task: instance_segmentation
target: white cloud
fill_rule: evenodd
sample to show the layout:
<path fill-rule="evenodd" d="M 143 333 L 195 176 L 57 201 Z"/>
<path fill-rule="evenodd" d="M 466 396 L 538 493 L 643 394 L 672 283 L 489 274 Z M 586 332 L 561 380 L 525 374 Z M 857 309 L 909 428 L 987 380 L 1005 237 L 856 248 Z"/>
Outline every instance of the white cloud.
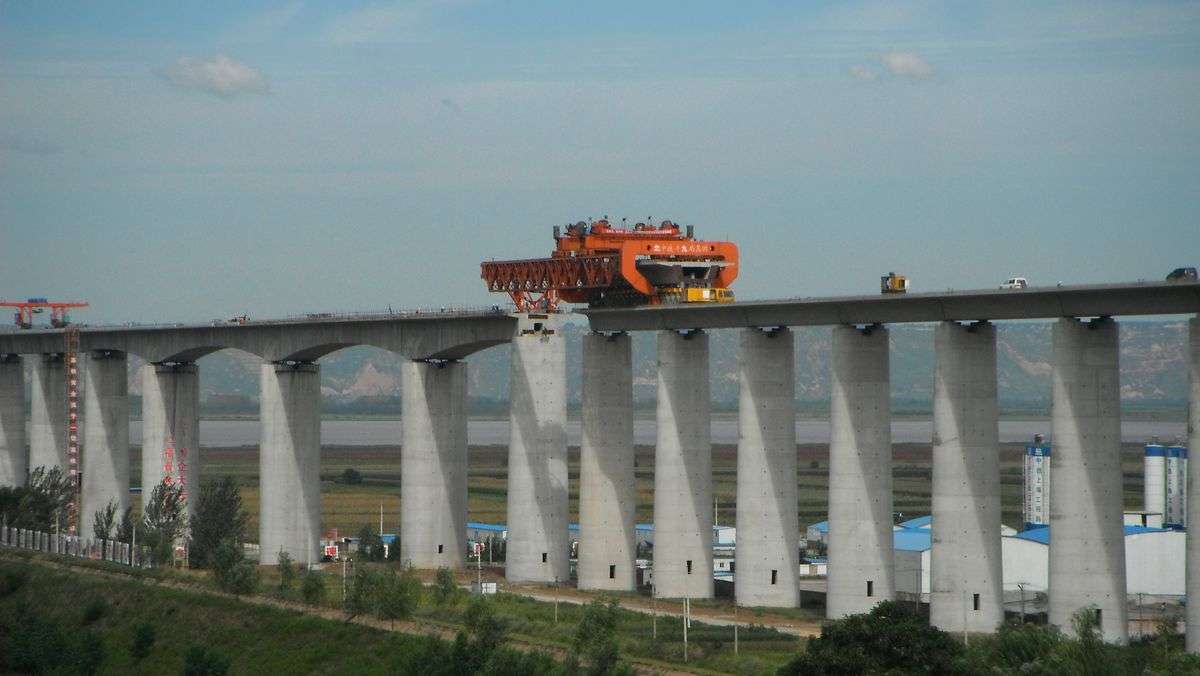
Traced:
<path fill-rule="evenodd" d="M 878 74 L 874 69 L 859 65 L 856 65 L 849 68 L 848 72 L 854 79 L 862 81 L 872 81 L 877 79 Z"/>
<path fill-rule="evenodd" d="M 933 76 L 934 68 L 923 58 L 915 53 L 909 52 L 892 51 L 881 54 L 879 59 L 883 66 L 891 73 L 896 76 L 917 79 L 923 79 Z"/>
<path fill-rule="evenodd" d="M 208 59 L 200 59 L 189 57 L 181 57 L 174 65 L 160 71 L 160 75 L 180 88 L 197 90 L 227 99 L 249 94 L 268 94 L 269 84 L 261 71 L 223 55 Z"/>

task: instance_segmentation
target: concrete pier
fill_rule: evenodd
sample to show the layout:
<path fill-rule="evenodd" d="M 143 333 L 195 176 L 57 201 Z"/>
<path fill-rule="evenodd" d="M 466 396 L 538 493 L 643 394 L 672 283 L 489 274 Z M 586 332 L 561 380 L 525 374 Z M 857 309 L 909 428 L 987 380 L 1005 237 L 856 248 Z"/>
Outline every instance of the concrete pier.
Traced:
<path fill-rule="evenodd" d="M 94 514 L 115 501 L 118 516 L 130 505 L 130 462 L 127 358 L 124 352 L 90 352 L 81 359 L 83 372 L 82 457 L 82 480 L 79 519 L 81 537 L 92 537 Z"/>
<path fill-rule="evenodd" d="M 657 441 L 655 458 L 654 515 L 654 573 L 655 595 L 664 598 L 712 598 L 714 590 L 712 571 L 713 513 L 710 385 L 709 380 L 709 337 L 702 331 L 685 332 L 659 331 L 657 339 Z"/>
<path fill-rule="evenodd" d="M 144 507 L 155 487 L 168 477 L 173 484 L 183 484 L 187 499 L 189 517 L 194 513 L 195 497 L 199 492 L 201 463 L 199 436 L 199 380 L 198 369 L 194 363 L 146 364 L 141 368 L 142 394 L 143 445 L 141 467 L 142 503 Z"/>
<path fill-rule="evenodd" d="M 264 364 L 261 368 L 260 517 L 260 564 L 271 565 L 277 564 L 279 551 L 287 552 L 296 563 L 310 563 L 318 560 L 321 519 L 319 472 L 320 448 L 320 395 L 319 368 L 316 363 Z"/>
<path fill-rule="evenodd" d="M 458 569 L 463 567 L 468 554 L 466 546 L 467 502 L 467 368 L 465 363 L 457 361 L 428 362 L 411 360 L 403 365 L 401 477 L 400 559 L 417 568 L 432 569 L 443 567 Z"/>
<path fill-rule="evenodd" d="M 834 619 L 868 611 L 881 601 L 893 599 L 895 594 L 894 572 L 892 470 L 890 421 L 889 332 L 884 326 L 873 325 L 862 328 L 845 325 L 833 327 L 833 344 L 830 464 L 827 618 Z"/>
<path fill-rule="evenodd" d="M 799 549 L 798 490 L 794 394 L 794 334 L 786 328 L 767 330 L 751 328 L 741 330 L 738 366 L 739 388 L 739 437 L 737 455 L 737 550 L 735 578 L 736 602 L 742 606 L 798 607 L 800 598 L 798 584 Z"/>
<path fill-rule="evenodd" d="M 1088 322 L 1062 317 L 1053 328 L 1053 368 L 1051 505 L 1049 563 L 1049 622 L 1071 634 L 1071 617 L 1082 608 L 1094 607 L 1100 614 L 1100 625 L 1105 640 L 1123 643 L 1127 638 L 1126 582 L 1120 432 L 1120 416 L 1117 324 L 1110 319 L 1098 319 Z"/>
<path fill-rule="evenodd" d="M 955 322 L 942 322 L 935 330 L 936 363 L 933 408 L 932 542 L 930 624 L 948 632 L 993 632 L 1003 621 L 1000 478 L 998 448 L 998 424 L 995 326 L 987 323 L 961 325 Z"/>
<path fill-rule="evenodd" d="M 0 487 L 25 485 L 27 478 L 24 378 L 22 361 L 19 355 L 11 354 L 0 354 Z"/>
<path fill-rule="evenodd" d="M 31 383 L 29 439 L 29 469 L 60 467 L 67 471 L 67 421 L 66 373 L 62 354 L 44 354 L 31 356 Z"/>
<path fill-rule="evenodd" d="M 567 442 L 565 432 L 566 408 L 565 340 L 561 332 L 561 321 L 554 315 L 519 315 L 518 330 L 511 343 L 510 380 L 510 435 L 508 475 L 506 578 L 511 582 L 566 582 L 569 578 Z"/>
<path fill-rule="evenodd" d="M 631 338 L 627 333 L 608 334 L 588 333 L 582 338 L 582 422 L 579 500 L 580 538 L 577 569 L 579 589 L 622 591 L 634 591 L 636 584 L 635 560 L 636 552 L 632 376 Z"/>
<path fill-rule="evenodd" d="M 1200 526 L 1187 529 L 1186 540 L 1186 648 L 1188 652 L 1200 653 Z M 1188 423 L 1189 447 L 1193 452 L 1200 448 L 1200 316 L 1189 321 L 1188 353 L 1190 388 Z M 1188 462 L 1188 491 L 1200 488 L 1200 462 Z M 1190 499 L 1188 503 L 1188 524 L 1200 524 L 1200 499 Z"/>

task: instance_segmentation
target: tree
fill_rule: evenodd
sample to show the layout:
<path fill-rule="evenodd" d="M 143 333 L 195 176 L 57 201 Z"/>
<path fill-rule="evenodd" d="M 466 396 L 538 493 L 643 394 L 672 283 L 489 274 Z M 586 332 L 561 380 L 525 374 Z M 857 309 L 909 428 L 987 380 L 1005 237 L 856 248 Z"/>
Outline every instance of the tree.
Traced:
<path fill-rule="evenodd" d="M 182 534 L 186 523 L 185 506 L 183 499 L 183 489 L 181 485 L 168 483 L 165 480 L 154 488 L 145 504 L 142 525 L 145 535 L 145 544 L 151 548 L 154 560 L 160 564 L 170 561 L 175 544 Z"/>
<path fill-rule="evenodd" d="M 237 486 L 231 478 L 227 476 L 218 481 L 208 481 L 203 484 L 196 499 L 195 511 L 190 521 L 191 539 L 190 562 L 193 567 L 210 568 L 212 556 L 223 542 L 232 541 L 239 544 L 244 540 L 247 518 Z"/>
<path fill-rule="evenodd" d="M 460 591 L 453 572 L 448 567 L 439 567 L 436 572 L 435 581 L 432 589 L 435 603 L 440 606 L 452 601 Z"/>
<path fill-rule="evenodd" d="M 504 641 L 504 636 L 508 631 L 508 627 L 496 614 L 496 608 L 486 596 L 473 597 L 463 613 L 462 622 L 467 628 L 466 633 L 460 633 L 455 641 L 455 657 L 467 668 L 463 671 L 473 672 L 482 670 L 482 666 L 490 660 Z"/>
<path fill-rule="evenodd" d="M 582 618 L 577 626 L 574 641 L 574 648 L 577 654 L 585 658 L 590 665 L 589 674 L 611 674 L 619 663 L 619 647 L 616 635 L 619 605 L 615 598 L 607 602 L 597 599 L 586 605 Z"/>
<path fill-rule="evenodd" d="M 133 509 L 131 505 L 125 509 L 120 522 L 116 530 L 115 539 L 121 542 L 132 543 L 134 532 L 136 525 L 133 516 Z"/>
<path fill-rule="evenodd" d="M 115 523 L 116 516 L 119 506 L 116 500 L 112 499 L 105 507 L 94 512 L 93 523 L 93 534 L 96 539 L 103 540 L 107 540 L 112 537 Z"/>
<path fill-rule="evenodd" d="M 378 614 L 380 619 L 389 620 L 393 628 L 396 619 L 406 619 L 411 616 L 419 603 L 422 586 L 410 567 L 400 576 L 393 570 L 378 580 L 376 593 Z"/>
<path fill-rule="evenodd" d="M 183 676 L 223 676 L 229 672 L 230 660 L 218 652 L 201 645 L 192 645 L 186 652 L 184 658 Z"/>
<path fill-rule="evenodd" d="M 280 551 L 277 560 L 277 567 L 279 575 L 278 591 L 281 595 L 285 595 L 289 593 L 294 585 L 296 574 L 296 569 L 288 552 Z"/>
<path fill-rule="evenodd" d="M 318 572 L 311 570 L 307 570 L 302 574 L 301 593 L 304 603 L 310 606 L 316 606 L 321 603 L 325 595 L 326 590 L 323 576 Z"/>
<path fill-rule="evenodd" d="M 342 482 L 349 485 L 357 485 L 363 483 L 363 478 L 361 473 L 352 468 L 346 468 L 341 475 Z"/>
<path fill-rule="evenodd" d="M 780 669 L 779 674 L 848 675 L 878 673 L 923 673 L 946 674 L 955 672 L 955 665 L 963 647 L 948 634 L 930 626 L 907 605 L 892 601 L 886 601 L 877 605 L 870 613 L 853 615 L 827 623 L 822 629 L 821 636 L 807 642 L 806 650 Z"/>
<path fill-rule="evenodd" d="M 26 486 L 0 488 L 0 521 L 6 522 L 9 527 L 25 528 L 45 532 L 54 532 L 57 526 L 65 529 L 68 505 L 74 497 L 74 487 L 70 478 L 58 467 L 49 468 L 39 467 L 32 470 Z"/>
<path fill-rule="evenodd" d="M 377 576 L 364 565 L 356 565 L 353 576 L 348 587 L 343 607 L 348 619 L 371 611 L 375 606 L 377 583 Z"/>
<path fill-rule="evenodd" d="M 358 538 L 359 540 L 358 549 L 361 555 L 359 558 L 372 561 L 380 561 L 384 560 L 384 549 L 381 537 L 370 525 L 364 525 L 360 530 Z"/>

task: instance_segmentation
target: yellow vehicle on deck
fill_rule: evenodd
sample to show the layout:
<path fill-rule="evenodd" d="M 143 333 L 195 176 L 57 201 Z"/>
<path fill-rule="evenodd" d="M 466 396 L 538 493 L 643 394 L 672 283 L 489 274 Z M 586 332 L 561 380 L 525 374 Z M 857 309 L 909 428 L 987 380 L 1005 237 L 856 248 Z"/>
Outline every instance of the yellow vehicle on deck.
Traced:
<path fill-rule="evenodd" d="M 886 294 L 905 293 L 909 290 L 910 280 L 906 276 L 897 274 L 893 272 L 889 272 L 886 276 L 881 276 L 881 293 Z"/>
<path fill-rule="evenodd" d="M 727 303 L 735 301 L 734 292 L 727 288 L 699 287 L 676 287 L 678 288 L 663 289 L 659 299 L 662 304 L 691 303 Z"/>

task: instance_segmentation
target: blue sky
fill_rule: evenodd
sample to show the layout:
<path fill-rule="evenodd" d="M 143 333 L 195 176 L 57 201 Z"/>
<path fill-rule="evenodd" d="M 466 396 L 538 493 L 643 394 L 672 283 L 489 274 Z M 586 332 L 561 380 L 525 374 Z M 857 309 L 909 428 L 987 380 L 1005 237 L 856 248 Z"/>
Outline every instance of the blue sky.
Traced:
<path fill-rule="evenodd" d="M 545 255 L 552 225 L 605 215 L 693 222 L 700 236 L 733 239 L 742 248 L 742 273 L 734 288 L 742 298 L 875 292 L 880 272 L 907 271 L 919 290 L 992 286 L 1013 273 L 1050 283 L 1160 278 L 1172 267 L 1200 262 L 1200 4 L 1180 2 L 972 3 L 599 3 L 447 1 L 380 3 L 33 3 L 0 1 L 0 295 L 89 299 L 91 321 L 201 320 L 246 312 L 259 317 L 311 311 L 494 302 L 478 278 L 479 260 Z"/>

